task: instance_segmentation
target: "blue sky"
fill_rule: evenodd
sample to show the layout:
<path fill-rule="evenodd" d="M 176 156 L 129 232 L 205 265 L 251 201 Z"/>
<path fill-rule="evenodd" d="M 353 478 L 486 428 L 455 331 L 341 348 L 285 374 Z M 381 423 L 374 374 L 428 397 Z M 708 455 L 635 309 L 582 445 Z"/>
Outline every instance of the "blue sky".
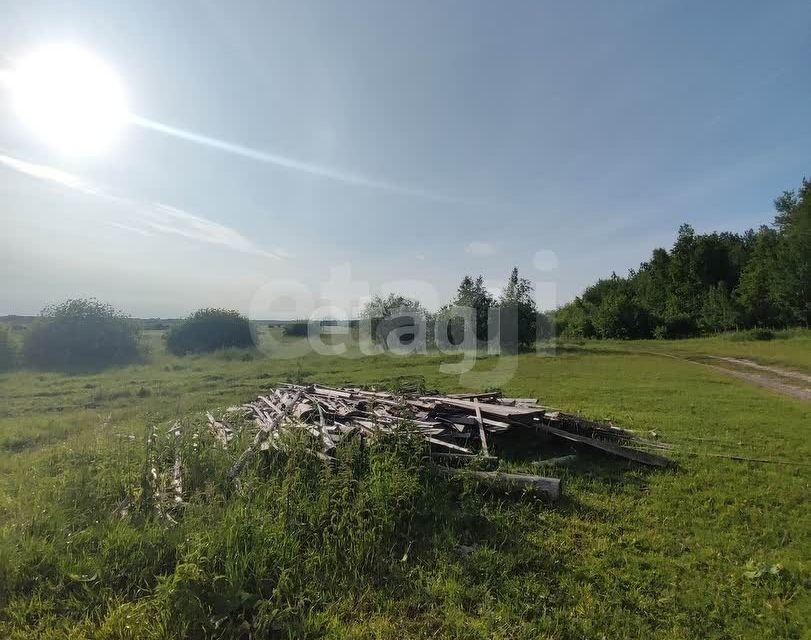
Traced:
<path fill-rule="evenodd" d="M 740 230 L 772 221 L 772 199 L 811 173 L 811 85 L 807 82 L 811 47 L 811 3 L 803 2 L 392 2 L 108 2 L 3 0 L 0 63 L 9 66 L 28 50 L 54 42 L 74 42 L 109 63 L 127 87 L 131 112 L 165 131 L 132 123 L 113 147 L 92 158 L 55 152 L 21 127 L 0 87 L 0 269 L 4 270 L 0 313 L 31 313 L 64 297 L 97 296 L 137 316 L 179 316 L 203 306 L 229 306 L 264 317 L 293 317 L 327 305 L 349 308 L 364 296 L 396 289 L 444 302 L 464 273 L 482 274 L 495 288 L 515 265 L 537 284 L 542 308 L 569 300 L 597 278 L 637 266 L 657 246 L 670 246 L 680 223 L 689 222 L 700 230 Z M 166 132 L 167 127 L 221 142 L 214 147 Z M 300 291 L 298 307 L 278 292 Z"/>

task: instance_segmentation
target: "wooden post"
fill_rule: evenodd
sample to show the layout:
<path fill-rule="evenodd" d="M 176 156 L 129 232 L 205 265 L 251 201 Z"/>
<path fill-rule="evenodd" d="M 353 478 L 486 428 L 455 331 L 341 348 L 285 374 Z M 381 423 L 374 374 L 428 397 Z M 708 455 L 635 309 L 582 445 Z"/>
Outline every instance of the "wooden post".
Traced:
<path fill-rule="evenodd" d="M 483 455 L 489 458 L 489 454 L 483 422 L 481 411 L 479 405 L 478 399 L 474 398 L 475 411 L 476 419 L 478 424 L 481 443 Z"/>

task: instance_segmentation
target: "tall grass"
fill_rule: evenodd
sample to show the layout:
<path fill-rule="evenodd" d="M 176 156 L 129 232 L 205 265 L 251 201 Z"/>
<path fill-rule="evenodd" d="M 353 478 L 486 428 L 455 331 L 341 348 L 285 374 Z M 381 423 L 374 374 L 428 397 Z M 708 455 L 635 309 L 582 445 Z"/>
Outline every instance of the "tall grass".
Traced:
<path fill-rule="evenodd" d="M 54 482 L 44 510 L 32 510 L 24 529 L 6 533 L 0 544 L 1 598 L 7 609 L 0 623 L 0 634 L 12 635 L 25 629 L 52 628 L 55 623 L 76 634 L 92 632 L 100 637 L 237 637 L 249 628 L 261 637 L 281 633 L 295 637 L 323 632 L 324 618 L 313 611 L 328 612 L 340 602 L 343 609 L 375 592 L 391 596 L 408 589 L 409 556 L 427 552 L 433 531 L 440 522 L 446 525 L 450 514 L 447 487 L 425 462 L 423 443 L 405 433 L 369 444 L 350 438 L 339 446 L 335 466 L 326 465 L 308 453 L 306 441 L 289 440 L 286 452 L 270 452 L 254 461 L 238 492 L 226 478 L 235 453 L 246 443 L 238 442 L 225 449 L 212 438 L 201 422 L 154 430 L 145 455 L 132 455 L 141 445 L 131 444 L 129 454 L 99 456 L 86 452 L 61 452 L 53 457 Z M 173 503 L 166 494 L 166 474 L 178 455 L 184 468 L 184 504 Z M 156 494 L 149 486 L 154 468 L 162 491 Z M 166 510 L 154 508 L 159 500 L 166 502 Z"/>
<path fill-rule="evenodd" d="M 158 332 L 146 332 L 154 348 L 153 361 L 81 377 L 21 370 L 0 379 L 0 638 L 272 638 L 287 637 L 523 639 L 552 638 L 803 638 L 810 628 L 808 490 L 807 406 L 676 358 L 663 358 L 648 351 L 681 348 L 807 367 L 810 343 L 808 331 L 784 340 L 736 342 L 719 337 L 675 342 L 589 342 L 581 348 L 558 348 L 558 357 L 515 356 L 481 359 L 477 373 L 508 362 L 517 368 L 510 382 L 498 382 L 510 397 L 540 396 L 545 403 L 646 433 L 653 428 L 662 440 L 676 444 L 680 470 L 653 471 L 586 453 L 574 464 L 554 470 L 565 482 L 564 498 L 556 504 L 486 491 L 481 486 L 434 475 L 408 440 L 383 441 L 367 450 L 345 441 L 336 469 L 324 467 L 292 441 L 290 453 L 256 457 L 237 492 L 225 477 L 232 458 L 247 444 L 235 441 L 228 450 L 211 441 L 201 410 L 237 404 L 290 377 L 329 384 L 374 384 L 459 391 L 485 388 L 489 377 L 451 378 L 438 369 L 452 356 L 336 358 L 310 354 L 294 361 L 275 358 L 225 360 L 213 354 L 179 358 L 161 352 Z M 184 464 L 184 507 L 169 500 L 165 509 L 177 524 L 158 514 L 144 478 L 147 458 L 164 474 L 179 453 Z M 512 458 L 496 437 L 491 445 L 505 471 L 539 472 L 525 446 Z M 686 454 L 690 450 L 781 460 L 792 464 L 759 464 Z M 540 458 L 569 452 L 539 442 Z M 144 430 L 157 422 L 156 438 L 147 452 Z M 168 430 L 179 419 L 181 436 Z M 159 485 L 171 488 L 161 472 Z"/>

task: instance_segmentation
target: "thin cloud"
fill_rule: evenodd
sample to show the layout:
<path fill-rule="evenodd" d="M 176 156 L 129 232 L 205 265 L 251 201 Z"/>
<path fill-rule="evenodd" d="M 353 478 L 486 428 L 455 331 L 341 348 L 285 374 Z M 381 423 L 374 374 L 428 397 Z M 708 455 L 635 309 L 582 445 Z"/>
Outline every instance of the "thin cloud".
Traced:
<path fill-rule="evenodd" d="M 478 203 L 467 199 L 436 193 L 421 189 L 379 180 L 362 174 L 348 172 L 332 167 L 302 161 L 278 154 L 230 142 L 145 118 L 131 113 L 129 117 L 131 123 L 176 138 L 275 166 L 350 185 L 357 186 L 444 203 L 453 204 L 474 205 Z"/>
<path fill-rule="evenodd" d="M 163 203 L 146 204 L 116 195 L 77 176 L 46 165 L 37 164 L 0 154 L 0 165 L 34 178 L 86 194 L 123 204 L 134 213 L 125 223 L 109 222 L 107 223 L 126 232 L 152 236 L 156 232 L 198 242 L 216 245 L 240 252 L 277 260 L 284 258 L 281 253 L 264 250 L 233 228 Z"/>
<path fill-rule="evenodd" d="M 499 252 L 500 248 L 500 244 L 491 242 L 479 241 L 472 241 L 465 248 L 465 252 L 478 257 L 492 256 Z"/>
<path fill-rule="evenodd" d="M 249 239 L 232 228 L 165 204 L 156 203 L 150 207 L 141 211 L 142 217 L 140 221 L 148 228 L 168 234 L 176 235 L 190 240 L 223 246 L 233 250 L 274 259 L 281 259 L 280 255 L 259 248 Z"/>
<path fill-rule="evenodd" d="M 139 228 L 132 226 L 115 222 L 109 222 L 108 225 L 122 230 L 141 235 L 148 237 L 154 237 L 154 234 L 144 229 Z"/>
<path fill-rule="evenodd" d="M 83 180 L 72 174 L 44 165 L 27 162 L 22 160 L 5 155 L 0 154 L 0 163 L 8 168 L 35 178 L 45 181 L 52 182 L 65 187 L 93 195 L 98 195 L 96 191 L 85 184 Z"/>

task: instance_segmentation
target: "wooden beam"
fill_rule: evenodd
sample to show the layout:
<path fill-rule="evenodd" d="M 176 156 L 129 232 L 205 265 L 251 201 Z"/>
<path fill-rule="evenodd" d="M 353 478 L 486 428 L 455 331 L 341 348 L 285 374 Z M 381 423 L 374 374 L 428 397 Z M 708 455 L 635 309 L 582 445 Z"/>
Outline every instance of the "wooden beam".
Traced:
<path fill-rule="evenodd" d="M 426 437 L 426 440 L 431 443 L 464 453 L 470 454 L 474 453 L 469 449 L 450 443 L 444 441 L 433 437 Z"/>
<path fill-rule="evenodd" d="M 672 461 L 664 457 L 592 438 L 575 434 L 541 423 L 533 425 L 540 430 L 565 440 L 581 444 L 627 459 L 651 466 L 662 467 L 668 467 Z"/>
<path fill-rule="evenodd" d="M 480 403 L 479 405 L 483 414 L 504 418 L 521 418 L 538 416 L 544 413 L 543 409 L 528 407 L 511 407 L 498 404 L 484 403 Z M 438 397 L 439 398 L 429 398 L 443 405 L 451 406 L 465 409 L 472 413 L 475 412 L 476 403 L 471 401 L 454 399 L 450 398 Z"/>
<path fill-rule="evenodd" d="M 476 414 L 476 419 L 478 424 L 479 434 L 481 442 L 482 451 L 485 456 L 489 456 L 489 452 L 487 443 L 483 421 L 478 399 L 474 399 L 475 410 Z"/>

